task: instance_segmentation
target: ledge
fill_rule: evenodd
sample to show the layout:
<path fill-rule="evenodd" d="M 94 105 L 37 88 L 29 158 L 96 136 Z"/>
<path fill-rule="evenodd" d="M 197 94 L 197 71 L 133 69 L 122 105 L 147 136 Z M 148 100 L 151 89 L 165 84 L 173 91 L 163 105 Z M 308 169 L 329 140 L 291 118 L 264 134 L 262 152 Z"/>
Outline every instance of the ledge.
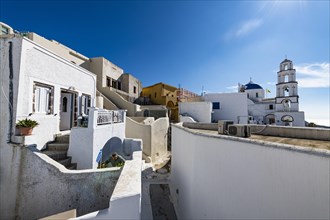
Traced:
<path fill-rule="evenodd" d="M 178 123 L 180 124 L 172 124 L 172 126 L 190 133 L 206 137 L 222 139 L 230 141 L 235 141 L 259 145 L 269 147 L 293 151 L 321 156 L 328 157 L 330 157 L 330 150 L 316 148 L 310 147 L 306 147 L 302 146 L 285 144 L 268 142 L 260 140 L 248 138 L 244 138 L 232 136 L 218 134 L 217 131 L 199 130 L 195 129 L 191 129 L 183 127 L 182 124 Z"/>

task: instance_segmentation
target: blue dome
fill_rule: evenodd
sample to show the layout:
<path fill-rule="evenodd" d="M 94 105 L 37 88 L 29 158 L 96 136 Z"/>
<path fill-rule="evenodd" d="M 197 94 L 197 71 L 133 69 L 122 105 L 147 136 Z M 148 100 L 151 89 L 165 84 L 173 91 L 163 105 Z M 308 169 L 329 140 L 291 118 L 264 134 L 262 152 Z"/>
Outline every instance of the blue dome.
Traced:
<path fill-rule="evenodd" d="M 245 85 L 245 90 L 258 89 L 263 89 L 260 85 L 256 84 L 251 81 L 249 83 Z"/>

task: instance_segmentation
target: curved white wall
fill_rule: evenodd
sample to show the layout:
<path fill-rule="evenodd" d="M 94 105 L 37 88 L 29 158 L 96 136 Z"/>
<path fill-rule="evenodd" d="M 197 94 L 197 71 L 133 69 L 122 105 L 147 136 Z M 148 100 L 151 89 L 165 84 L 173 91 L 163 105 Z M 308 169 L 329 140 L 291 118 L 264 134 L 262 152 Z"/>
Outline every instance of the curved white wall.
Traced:
<path fill-rule="evenodd" d="M 330 164 L 330 151 L 311 149 L 302 150 L 293 146 L 289 148 L 284 145 L 269 144 L 240 138 L 216 135 L 198 134 L 177 125 L 172 125 L 172 149 L 171 192 L 178 216 L 182 219 L 329 219 L 330 207 L 329 196 L 330 174 L 329 170 Z"/>

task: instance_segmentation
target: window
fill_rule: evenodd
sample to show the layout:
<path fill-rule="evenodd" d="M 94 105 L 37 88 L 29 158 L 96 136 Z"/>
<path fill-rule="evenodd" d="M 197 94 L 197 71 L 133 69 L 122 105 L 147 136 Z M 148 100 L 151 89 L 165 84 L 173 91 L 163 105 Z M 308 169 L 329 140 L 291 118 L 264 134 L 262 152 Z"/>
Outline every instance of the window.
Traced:
<path fill-rule="evenodd" d="M 287 99 L 286 99 L 282 101 L 283 109 L 285 111 L 290 111 L 291 107 L 291 100 Z"/>
<path fill-rule="evenodd" d="M 53 112 L 53 87 L 47 85 L 36 83 L 34 84 L 33 95 L 33 112 L 36 113 L 52 114 Z"/>
<path fill-rule="evenodd" d="M 106 83 L 107 87 L 111 87 L 111 78 L 109 77 L 106 78 Z"/>
<path fill-rule="evenodd" d="M 67 101 L 68 103 L 67 97 L 64 97 L 62 101 L 62 112 L 67 112 Z"/>
<path fill-rule="evenodd" d="M 121 90 L 121 82 L 119 81 L 118 80 L 117 85 L 119 90 Z"/>
<path fill-rule="evenodd" d="M 157 93 L 155 91 L 154 97 L 156 98 L 157 97 Z"/>
<path fill-rule="evenodd" d="M 81 99 L 81 101 L 80 106 L 81 106 L 80 110 L 80 114 L 84 114 L 87 115 L 88 113 L 87 108 L 91 106 L 91 99 L 90 95 L 82 94 Z"/>
<path fill-rule="evenodd" d="M 214 102 L 212 103 L 213 107 L 213 111 L 215 109 L 220 109 L 220 102 Z"/>
<path fill-rule="evenodd" d="M 258 98 L 258 93 L 256 93 L 256 98 Z"/>
<path fill-rule="evenodd" d="M 9 34 L 9 29 L 5 27 L 2 26 L 1 29 L 1 33 L 4 34 Z"/>
<path fill-rule="evenodd" d="M 134 94 L 136 94 L 136 86 L 134 86 L 133 89 Z"/>
<path fill-rule="evenodd" d="M 116 81 L 114 80 L 112 80 L 112 87 L 115 88 L 116 88 Z"/>
<path fill-rule="evenodd" d="M 269 106 L 269 110 L 273 110 L 273 105 L 271 103 Z"/>

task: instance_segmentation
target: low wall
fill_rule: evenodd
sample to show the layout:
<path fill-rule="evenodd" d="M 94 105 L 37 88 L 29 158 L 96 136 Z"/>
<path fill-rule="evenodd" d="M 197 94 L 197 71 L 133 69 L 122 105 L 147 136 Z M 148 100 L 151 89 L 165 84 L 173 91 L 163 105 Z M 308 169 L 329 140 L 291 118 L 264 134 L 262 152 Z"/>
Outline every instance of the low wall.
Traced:
<path fill-rule="evenodd" d="M 12 138 L 20 139 L 21 138 L 25 139 L 25 144 L 33 144 L 35 145 L 37 149 L 41 150 L 45 148 L 46 148 L 47 141 L 48 142 L 54 141 L 55 137 L 55 134 L 58 133 L 58 126 L 59 116 L 47 115 L 38 115 L 36 114 L 29 117 L 17 117 L 17 121 L 20 120 L 27 118 L 29 119 L 36 120 L 39 124 L 37 127 L 33 128 L 33 132 L 31 136 L 20 136 L 19 132 L 17 128 L 15 129 L 15 133 L 17 136 Z"/>
<path fill-rule="evenodd" d="M 169 122 L 168 118 L 160 118 L 150 124 L 142 124 L 137 122 L 130 118 L 127 118 L 126 123 L 126 137 L 131 138 L 138 138 L 143 140 L 143 152 L 146 156 L 151 157 L 152 161 L 156 161 L 157 159 L 162 157 L 167 154 L 167 134 L 169 126 Z"/>
<path fill-rule="evenodd" d="M 55 214 L 73 209 L 77 209 L 77 215 L 79 216 L 87 213 L 106 208 L 109 206 L 109 200 L 115 187 L 121 171 L 121 168 L 111 168 L 96 170 L 86 170 L 80 171 L 72 170 L 68 170 L 63 166 L 42 153 L 40 153 L 32 146 L 28 148 L 19 146 L 10 146 L 20 150 L 20 171 L 18 189 L 15 211 L 15 219 L 37 219 Z"/>
<path fill-rule="evenodd" d="M 152 117 L 131 117 L 129 118 L 139 123 L 144 124 L 151 124 L 156 120 Z"/>
<path fill-rule="evenodd" d="M 70 140 L 70 144 L 68 152 L 68 156 L 72 156 L 72 162 L 77 163 L 77 169 L 88 169 L 97 168 L 98 164 L 96 161 L 96 159 L 101 149 L 105 147 L 110 150 L 110 144 L 112 149 L 118 153 L 122 147 L 122 144 L 125 137 L 125 113 L 122 111 L 124 115 L 122 115 L 122 122 L 118 122 L 110 121 L 112 123 L 106 124 L 97 124 L 98 114 L 100 110 L 93 108 L 89 108 L 89 116 L 88 127 L 77 127 L 71 129 Z M 111 152 L 107 151 L 102 153 L 102 161 L 107 159 Z"/>
<path fill-rule="evenodd" d="M 182 122 L 196 122 L 192 117 L 179 115 L 179 121 Z"/>
<path fill-rule="evenodd" d="M 330 141 L 330 129 L 321 128 L 299 127 L 278 126 L 266 125 L 258 125 L 248 124 L 251 130 L 251 133 L 262 135 L 271 136 L 275 136 L 291 138 L 299 138 L 306 139 L 319 140 Z M 187 122 L 183 122 L 182 126 L 193 129 L 212 130 L 218 131 L 218 123 L 205 123 Z"/>
<path fill-rule="evenodd" d="M 110 201 L 110 205 L 108 209 L 106 209 L 87 214 L 76 219 L 140 219 L 141 201 L 141 181 L 142 159 L 142 144 L 141 140 L 131 139 L 126 139 L 130 144 L 132 159 L 126 161 L 118 181 L 111 197 Z"/>
<path fill-rule="evenodd" d="M 256 134 L 272 136 L 276 136 L 292 138 L 301 138 L 306 139 L 321 140 L 330 141 L 330 129 L 315 128 L 303 127 L 297 127 L 277 126 L 255 125 L 249 125 L 251 129 L 251 132 Z"/>
<path fill-rule="evenodd" d="M 183 125 L 185 127 L 193 129 L 209 130 L 213 130 L 217 131 L 218 129 L 218 123 L 204 123 L 188 122 L 183 122 L 182 126 Z"/>
<path fill-rule="evenodd" d="M 154 162 L 155 162 L 167 155 L 167 138 L 169 126 L 169 120 L 166 116 L 166 118 L 161 118 L 157 119 L 154 123 L 151 124 L 152 128 L 151 130 L 152 134 L 151 139 L 152 137 L 151 148 L 151 157 L 153 161 Z"/>
<path fill-rule="evenodd" d="M 178 125 L 172 125 L 171 193 L 176 210 L 179 219 L 329 219 L 330 208 L 329 195 L 330 175 L 329 171 L 330 163 L 330 150 L 302 148 L 291 146 L 228 136 L 206 134 L 182 127 Z"/>
<path fill-rule="evenodd" d="M 128 117 L 127 116 L 126 122 L 126 126 L 125 131 L 126 133 L 126 137 L 131 138 L 138 138 L 143 140 L 143 154 L 145 154 L 147 156 L 151 157 L 151 125 L 146 125 L 139 123 Z"/>

